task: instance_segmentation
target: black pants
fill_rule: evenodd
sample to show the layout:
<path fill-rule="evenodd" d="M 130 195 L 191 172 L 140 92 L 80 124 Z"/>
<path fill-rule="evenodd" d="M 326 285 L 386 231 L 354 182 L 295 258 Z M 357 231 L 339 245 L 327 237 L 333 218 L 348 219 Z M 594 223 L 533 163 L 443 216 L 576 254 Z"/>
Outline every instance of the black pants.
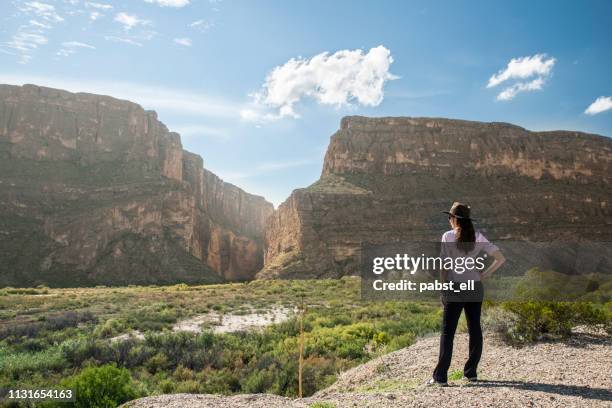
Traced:
<path fill-rule="evenodd" d="M 444 308 L 439 358 L 438 363 L 434 371 L 433 378 L 439 382 L 447 382 L 447 377 L 452 358 L 454 338 L 458 323 L 462 310 L 465 310 L 466 317 L 469 335 L 469 357 L 464 367 L 464 375 L 469 378 L 477 376 L 477 367 L 481 357 L 483 344 L 483 339 L 481 326 L 480 322 L 482 302 L 445 302 Z"/>

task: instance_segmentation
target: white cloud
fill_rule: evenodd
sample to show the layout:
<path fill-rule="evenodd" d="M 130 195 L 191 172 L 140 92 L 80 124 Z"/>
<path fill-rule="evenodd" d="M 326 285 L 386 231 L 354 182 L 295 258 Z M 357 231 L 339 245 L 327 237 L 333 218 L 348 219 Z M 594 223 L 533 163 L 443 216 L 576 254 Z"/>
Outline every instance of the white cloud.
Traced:
<path fill-rule="evenodd" d="M 145 0 L 146 3 L 149 3 L 156 4 L 162 7 L 169 7 L 180 8 L 186 6 L 190 4 L 190 0 Z"/>
<path fill-rule="evenodd" d="M 113 9 L 112 5 L 104 3 L 90 2 L 86 2 L 85 4 L 87 8 L 92 9 L 89 13 L 89 18 L 91 21 L 95 21 L 104 16 L 104 13 L 109 11 Z"/>
<path fill-rule="evenodd" d="M 152 23 L 148 20 L 141 19 L 136 16 L 128 14 L 124 12 L 119 12 L 121 13 L 116 14 L 114 20 L 115 21 L 123 25 L 125 30 L 130 30 L 134 27 L 141 25 L 142 26 L 150 25 Z"/>
<path fill-rule="evenodd" d="M 36 16 L 49 22 L 60 22 L 64 20 L 56 11 L 54 6 L 49 4 L 36 1 L 32 1 L 30 2 L 26 2 L 20 5 L 19 9 L 23 12 L 36 15 Z"/>
<path fill-rule="evenodd" d="M 12 35 L 11 40 L 0 44 L 0 48 L 4 48 L 3 52 L 12 55 L 17 55 L 19 64 L 27 64 L 33 57 L 34 52 L 40 47 L 48 43 L 47 31 L 51 30 L 54 24 L 64 21 L 64 18 L 59 15 L 53 5 L 37 1 L 22 1 L 17 3 L 16 8 L 30 18 L 26 24 L 19 26 L 16 33 Z"/>
<path fill-rule="evenodd" d="M 113 6 L 109 4 L 93 2 L 86 2 L 86 6 L 92 8 L 93 8 L 104 11 L 109 11 L 113 9 Z"/>
<path fill-rule="evenodd" d="M 537 78 L 533 80 L 528 82 L 519 82 L 511 86 L 506 88 L 498 94 L 497 99 L 501 101 L 510 100 L 514 98 L 518 93 L 528 91 L 541 90 L 544 83 L 544 78 Z"/>
<path fill-rule="evenodd" d="M 283 65 L 275 67 L 267 76 L 261 90 L 251 95 L 254 101 L 253 107 L 242 111 L 240 116 L 246 121 L 266 122 L 286 117 L 300 117 L 293 107 L 304 98 L 313 98 L 320 104 L 339 107 L 355 103 L 366 106 L 377 106 L 382 102 L 384 94 L 383 87 L 386 81 L 396 79 L 389 71 L 393 59 L 389 50 L 382 45 L 371 49 L 366 54 L 362 49 L 337 51 L 333 54 L 326 52 L 317 55 L 309 59 L 293 58 Z"/>
<path fill-rule="evenodd" d="M 194 21 L 190 25 L 190 27 L 200 31 L 206 31 L 215 25 L 211 22 L 202 19 Z"/>
<path fill-rule="evenodd" d="M 4 44 L 4 46 L 17 52 L 19 56 L 18 62 L 21 64 L 27 64 L 32 58 L 32 52 L 41 46 L 48 43 L 47 37 L 42 34 L 23 31 L 20 29 L 16 34 L 12 36 L 11 41 Z"/>
<path fill-rule="evenodd" d="M 29 25 L 39 30 L 47 30 L 52 28 L 52 26 L 38 21 L 36 20 L 29 20 Z"/>
<path fill-rule="evenodd" d="M 507 81 L 515 80 L 516 82 L 502 90 L 497 96 L 497 99 L 503 101 L 513 99 L 518 93 L 528 91 L 541 90 L 546 80 L 551 74 L 556 61 L 553 57 L 547 58 L 546 54 L 536 54 L 536 55 L 511 59 L 506 68 L 491 76 L 488 81 L 487 88 L 493 88 Z M 529 81 L 524 81 L 529 78 L 534 78 Z"/>
<path fill-rule="evenodd" d="M 191 47 L 192 45 L 192 40 L 188 38 L 175 38 L 174 41 L 175 43 L 180 45 L 182 46 Z"/>
<path fill-rule="evenodd" d="M 55 55 L 62 56 L 68 56 L 76 53 L 77 49 L 81 48 L 92 49 L 97 49 L 93 46 L 85 43 L 74 41 L 62 42 L 62 48 Z"/>
<path fill-rule="evenodd" d="M 104 39 L 108 41 L 117 42 L 128 44 L 134 46 L 142 47 L 144 45 L 143 44 L 132 39 L 123 37 L 111 36 L 105 36 Z"/>
<path fill-rule="evenodd" d="M 593 115 L 607 111 L 612 109 L 612 97 L 606 96 L 600 96 L 586 109 L 584 113 L 589 115 Z"/>
<path fill-rule="evenodd" d="M 240 105 L 225 101 L 222 97 L 202 94 L 144 84 L 110 81 L 80 80 L 61 79 L 44 76 L 35 76 L 0 73 L 0 83 L 17 85 L 34 84 L 67 90 L 73 92 L 87 92 L 105 95 L 110 95 L 117 98 L 129 100 L 143 105 L 147 109 L 153 109 L 159 112 L 172 112 L 184 115 L 192 115 L 198 118 L 204 117 L 236 120 L 239 116 Z"/>

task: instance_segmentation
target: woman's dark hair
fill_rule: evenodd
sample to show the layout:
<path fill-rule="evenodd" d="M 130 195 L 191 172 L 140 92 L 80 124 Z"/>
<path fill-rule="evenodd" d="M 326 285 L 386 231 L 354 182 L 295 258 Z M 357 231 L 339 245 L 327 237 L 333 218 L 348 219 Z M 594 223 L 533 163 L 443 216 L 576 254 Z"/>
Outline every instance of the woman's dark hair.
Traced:
<path fill-rule="evenodd" d="M 454 217 L 457 222 L 458 228 L 456 239 L 458 249 L 468 253 L 474 249 L 475 245 L 475 230 L 471 218 L 464 218 Z"/>

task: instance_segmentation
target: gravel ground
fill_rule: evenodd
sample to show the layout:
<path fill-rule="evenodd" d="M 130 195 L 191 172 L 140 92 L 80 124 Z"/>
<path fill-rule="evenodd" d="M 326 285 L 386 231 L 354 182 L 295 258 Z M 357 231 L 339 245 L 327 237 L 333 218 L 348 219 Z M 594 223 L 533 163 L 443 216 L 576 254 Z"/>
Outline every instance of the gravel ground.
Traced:
<path fill-rule="evenodd" d="M 612 337 L 601 334 L 580 331 L 567 342 L 542 343 L 521 348 L 511 348 L 489 337 L 485 341 L 485 347 L 479 373 L 480 381 L 476 383 L 467 383 L 462 380 L 450 381 L 450 387 L 427 387 L 423 385 L 430 376 L 438 354 L 438 337 L 422 339 L 414 345 L 376 359 L 343 373 L 335 384 L 311 397 L 299 400 L 264 394 L 254 394 L 230 396 L 176 394 L 145 398 L 126 404 L 129 408 L 198 408 L 261 407 L 272 408 L 307 407 L 316 402 L 327 402 L 336 407 L 467 407 L 612 407 Z M 460 371 L 467 354 L 467 335 L 458 335 L 455 341 L 454 359 L 449 374 Z"/>

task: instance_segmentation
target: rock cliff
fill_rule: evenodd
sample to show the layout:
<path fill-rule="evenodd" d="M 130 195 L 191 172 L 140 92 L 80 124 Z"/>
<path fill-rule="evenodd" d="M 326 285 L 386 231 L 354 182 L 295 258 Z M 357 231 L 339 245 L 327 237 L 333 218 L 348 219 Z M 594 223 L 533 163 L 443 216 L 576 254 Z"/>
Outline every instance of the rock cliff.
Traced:
<path fill-rule="evenodd" d="M 0 85 L 0 285 L 25 285 L 44 284 L 70 286 L 98 284 L 131 284 L 189 282 L 206 282 L 250 279 L 261 268 L 263 261 L 263 235 L 265 220 L 274 208 L 261 197 L 249 194 L 219 178 L 204 168 L 202 158 L 182 149 L 180 135 L 169 131 L 154 112 L 144 110 L 137 104 L 104 96 L 69 92 L 30 85 L 21 87 Z"/>
<path fill-rule="evenodd" d="M 320 180 L 307 188 L 295 190 L 268 220 L 265 236 L 265 267 L 257 276 L 261 278 L 280 277 L 332 277 L 358 273 L 360 242 L 385 243 L 402 241 L 435 240 L 448 228 L 448 220 L 439 212 L 448 209 L 453 201 L 462 201 L 472 205 L 478 228 L 484 231 L 490 239 L 504 239 L 542 241 L 556 240 L 612 241 L 611 192 L 612 139 L 601 136 L 569 131 L 534 132 L 506 123 L 486 123 L 434 118 L 379 118 L 347 117 L 342 120 L 340 129 L 333 135 L 326 155 Z"/>

